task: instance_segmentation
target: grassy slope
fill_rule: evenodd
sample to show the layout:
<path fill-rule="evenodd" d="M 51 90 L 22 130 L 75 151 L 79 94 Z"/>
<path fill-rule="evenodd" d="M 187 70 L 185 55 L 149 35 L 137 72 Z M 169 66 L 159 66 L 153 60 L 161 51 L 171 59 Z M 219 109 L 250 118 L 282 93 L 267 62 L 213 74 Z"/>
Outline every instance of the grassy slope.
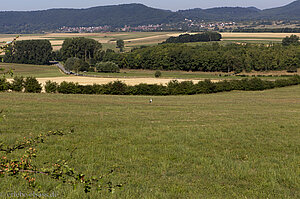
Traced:
<path fill-rule="evenodd" d="M 56 65 L 35 65 L 21 64 L 1 63 L 0 64 L 0 68 L 4 68 L 6 71 L 12 69 L 15 76 L 22 76 L 27 77 L 25 76 L 44 77 L 57 77 L 64 76 L 64 74 L 59 71 Z"/>
<path fill-rule="evenodd" d="M 32 65 L 24 64 L 4 63 L 0 63 L 0 68 L 4 68 L 7 71 L 13 68 L 14 76 L 33 76 L 38 78 L 47 77 L 60 77 L 65 75 L 61 72 L 58 69 L 55 65 Z M 196 72 L 174 71 L 162 71 L 162 78 L 168 78 L 191 79 L 239 79 L 244 78 L 237 76 L 224 76 L 227 73 L 213 72 Z M 153 70 L 141 70 L 121 69 L 120 73 L 102 73 L 92 72 L 82 73 L 85 74 L 100 77 L 125 78 L 123 77 L 134 78 L 153 78 L 155 71 Z M 272 71 L 268 72 L 259 72 L 256 74 L 267 75 L 271 74 L 276 75 L 284 74 L 293 75 L 293 74 L 282 71 L 281 73 L 278 71 Z M 285 78 L 287 77 L 259 77 L 265 79 L 274 79 Z M 247 75 L 253 75 L 251 72 Z M 219 76 L 220 73 L 222 76 Z"/>
<path fill-rule="evenodd" d="M 154 97 L 153 104 L 148 104 L 149 96 L 111 96 L 5 93 L 0 93 L 0 109 L 5 109 L 6 123 L 0 125 L 0 139 L 12 144 L 19 137 L 33 135 L 50 130 L 61 129 L 66 130 L 71 127 L 75 127 L 75 134 L 63 137 L 50 138 L 45 144 L 38 147 L 38 155 L 44 157 L 36 164 L 59 159 L 69 159 L 69 150 L 78 147 L 69 163 L 77 169 L 89 175 L 96 175 L 104 172 L 113 165 L 120 165 L 120 170 L 112 176 L 112 180 L 116 183 L 125 183 L 124 187 L 114 193 L 115 198 L 300 198 L 300 172 L 299 168 L 300 156 L 300 122 L 300 86 L 290 87 L 259 92 L 232 92 L 206 95 L 186 96 Z M 57 188 L 58 184 L 45 178 L 41 178 L 46 193 L 54 191 L 64 198 L 84 198 L 83 193 L 68 186 Z M 0 179 L 0 191 L 29 191 L 24 186 L 23 181 Z M 100 198 L 98 194 L 92 193 L 90 198 Z M 102 197 L 112 197 L 109 193 Z"/>

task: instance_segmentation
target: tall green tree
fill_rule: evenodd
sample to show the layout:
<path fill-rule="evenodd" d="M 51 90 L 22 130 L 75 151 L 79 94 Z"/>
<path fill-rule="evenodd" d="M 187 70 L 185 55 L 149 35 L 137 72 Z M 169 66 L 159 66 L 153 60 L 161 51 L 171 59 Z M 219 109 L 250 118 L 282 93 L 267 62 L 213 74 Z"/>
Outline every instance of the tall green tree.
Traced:
<path fill-rule="evenodd" d="M 119 47 L 121 53 L 122 52 L 124 51 L 124 45 L 125 47 L 124 40 L 120 39 L 116 41 L 116 45 L 118 49 Z"/>
<path fill-rule="evenodd" d="M 7 62 L 12 63 L 33 64 L 43 65 L 44 64 L 48 64 L 52 57 L 52 48 L 51 44 L 49 40 L 25 40 L 23 41 L 17 41 L 16 40 L 15 45 L 11 45 L 6 48 L 5 52 L 4 61 Z"/>
<path fill-rule="evenodd" d="M 63 43 L 61 50 L 61 52 L 63 60 L 67 60 L 68 58 L 75 57 L 83 60 L 87 62 L 91 59 L 93 59 L 98 56 L 101 52 L 102 46 L 99 42 L 93 39 L 90 39 L 82 37 L 78 37 L 74 38 L 67 38 Z"/>
<path fill-rule="evenodd" d="M 282 45 L 284 46 L 295 45 L 300 45 L 299 38 L 297 35 L 293 35 L 285 37 L 282 41 Z"/>

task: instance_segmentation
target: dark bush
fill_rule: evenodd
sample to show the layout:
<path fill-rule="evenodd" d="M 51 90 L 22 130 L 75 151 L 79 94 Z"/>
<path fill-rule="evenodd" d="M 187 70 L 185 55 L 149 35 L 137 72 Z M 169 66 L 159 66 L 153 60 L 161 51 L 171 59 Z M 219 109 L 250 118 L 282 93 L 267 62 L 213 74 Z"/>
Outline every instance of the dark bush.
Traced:
<path fill-rule="evenodd" d="M 24 80 L 24 84 L 25 92 L 34 93 L 40 93 L 42 89 L 42 87 L 40 83 L 39 83 L 35 77 L 26 77 L 25 82 Z"/>
<path fill-rule="evenodd" d="M 81 89 L 79 87 L 78 83 L 68 82 L 64 81 L 58 86 L 57 90 L 59 93 L 68 94 L 79 94 L 81 93 Z"/>
<path fill-rule="evenodd" d="M 157 78 L 161 77 L 162 75 L 161 71 L 156 71 L 154 76 Z"/>
<path fill-rule="evenodd" d="M 65 69 L 70 70 L 68 71 L 73 71 L 77 72 L 82 71 L 88 71 L 90 67 L 88 63 L 78 58 L 74 57 L 70 58 L 68 58 L 65 63 L 64 65 Z"/>
<path fill-rule="evenodd" d="M 199 94 L 204 93 L 208 94 L 211 93 L 215 93 L 217 91 L 217 87 L 216 87 L 215 83 L 214 83 L 209 80 L 204 80 L 206 81 L 199 81 L 196 85 L 196 93 Z"/>
<path fill-rule="evenodd" d="M 24 86 L 24 78 L 22 75 L 21 77 L 15 76 L 11 84 L 10 89 L 13 91 L 21 92 L 23 90 Z"/>
<path fill-rule="evenodd" d="M 111 73 L 119 73 L 120 71 L 120 69 L 118 65 L 112 62 L 100 62 L 96 64 L 96 69 L 98 72 Z"/>
<path fill-rule="evenodd" d="M 56 93 L 57 92 L 58 84 L 55 82 L 50 81 L 46 81 L 45 88 L 46 93 Z"/>
<path fill-rule="evenodd" d="M 9 88 L 10 87 L 9 82 L 8 83 L 5 77 L 0 77 L 0 91 L 7 91 Z"/>
<path fill-rule="evenodd" d="M 107 84 L 103 85 L 104 90 L 104 94 L 121 95 L 122 95 L 126 94 L 127 86 L 126 84 L 120 81 L 113 81 L 115 82 L 111 82 Z"/>

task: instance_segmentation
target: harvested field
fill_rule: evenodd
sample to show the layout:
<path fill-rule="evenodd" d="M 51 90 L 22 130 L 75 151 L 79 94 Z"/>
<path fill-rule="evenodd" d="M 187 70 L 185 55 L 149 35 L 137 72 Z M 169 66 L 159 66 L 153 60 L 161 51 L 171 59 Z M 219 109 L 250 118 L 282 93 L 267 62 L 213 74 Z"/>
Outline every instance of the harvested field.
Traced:
<path fill-rule="evenodd" d="M 33 34 L 23 35 L 17 40 L 27 40 L 44 39 L 48 39 L 51 43 L 54 50 L 59 50 L 65 38 L 80 37 L 84 37 L 94 39 L 103 44 L 105 50 L 109 45 L 109 48 L 116 50 L 115 46 L 116 40 L 121 39 L 125 40 L 125 47 L 128 51 L 133 47 L 144 45 L 155 45 L 164 41 L 168 38 L 172 36 L 178 36 L 185 33 L 181 32 L 129 32 L 123 33 L 60 33 L 38 34 Z M 300 33 L 222 33 L 223 41 L 232 42 L 247 42 L 251 43 L 274 42 L 281 42 L 282 38 L 289 36 L 293 34 L 300 36 Z M 13 40 L 16 35 L 12 34 L 0 34 L 0 43 L 4 43 Z M 195 33 L 189 33 L 192 34 L 197 34 Z"/>
<path fill-rule="evenodd" d="M 135 85 L 143 83 L 152 84 L 166 84 L 172 80 L 176 80 L 180 82 L 185 81 L 192 81 L 196 83 L 203 80 L 185 79 L 178 79 L 158 78 L 104 78 L 90 77 L 70 76 L 67 76 L 63 77 L 59 77 L 41 78 L 37 78 L 38 81 L 43 84 L 48 80 L 59 83 L 64 82 L 62 81 L 78 83 L 82 85 L 104 84 L 115 81 L 121 81 L 127 84 L 128 85 Z M 212 81 L 216 82 L 221 80 L 212 80 Z"/>
<path fill-rule="evenodd" d="M 226 38 L 227 37 L 246 37 L 250 38 L 253 37 L 258 38 L 262 37 L 267 38 L 265 37 L 273 38 L 271 37 L 279 38 L 283 38 L 287 36 L 294 35 L 300 36 L 300 33 L 221 33 L 222 37 Z"/>

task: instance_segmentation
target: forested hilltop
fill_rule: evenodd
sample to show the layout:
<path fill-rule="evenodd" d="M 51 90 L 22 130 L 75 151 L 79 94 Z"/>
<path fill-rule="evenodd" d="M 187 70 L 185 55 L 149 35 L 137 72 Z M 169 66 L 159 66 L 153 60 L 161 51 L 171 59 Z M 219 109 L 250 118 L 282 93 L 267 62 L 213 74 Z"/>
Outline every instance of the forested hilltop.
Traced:
<path fill-rule="evenodd" d="M 185 18 L 180 14 L 165 10 L 151 8 L 141 4 L 125 4 L 123 5 L 102 6 L 85 9 L 52 9 L 40 11 L 25 11 L 21 12 L 17 11 L 4 12 L 0 12 L 0 33 L 29 33 L 34 32 L 55 30 L 63 26 L 77 27 L 86 26 L 84 27 L 97 26 L 103 26 L 108 25 L 114 27 L 134 26 L 152 24 L 158 24 L 181 21 Z"/>
<path fill-rule="evenodd" d="M 171 24 L 185 21 L 186 19 L 200 21 L 230 21 L 283 20 L 300 20 L 300 0 L 297 0 L 285 6 L 264 10 L 260 10 L 254 7 L 243 8 L 239 7 L 227 7 L 204 9 L 199 8 L 186 10 L 181 10 L 176 12 L 148 7 L 142 4 L 126 4 L 120 5 L 102 6 L 85 9 L 53 9 L 38 11 L 4 11 L 0 12 L 0 33 L 30 33 L 56 30 L 64 26 L 71 27 L 85 27 L 106 26 L 115 27 L 134 26 L 154 24 Z"/>

